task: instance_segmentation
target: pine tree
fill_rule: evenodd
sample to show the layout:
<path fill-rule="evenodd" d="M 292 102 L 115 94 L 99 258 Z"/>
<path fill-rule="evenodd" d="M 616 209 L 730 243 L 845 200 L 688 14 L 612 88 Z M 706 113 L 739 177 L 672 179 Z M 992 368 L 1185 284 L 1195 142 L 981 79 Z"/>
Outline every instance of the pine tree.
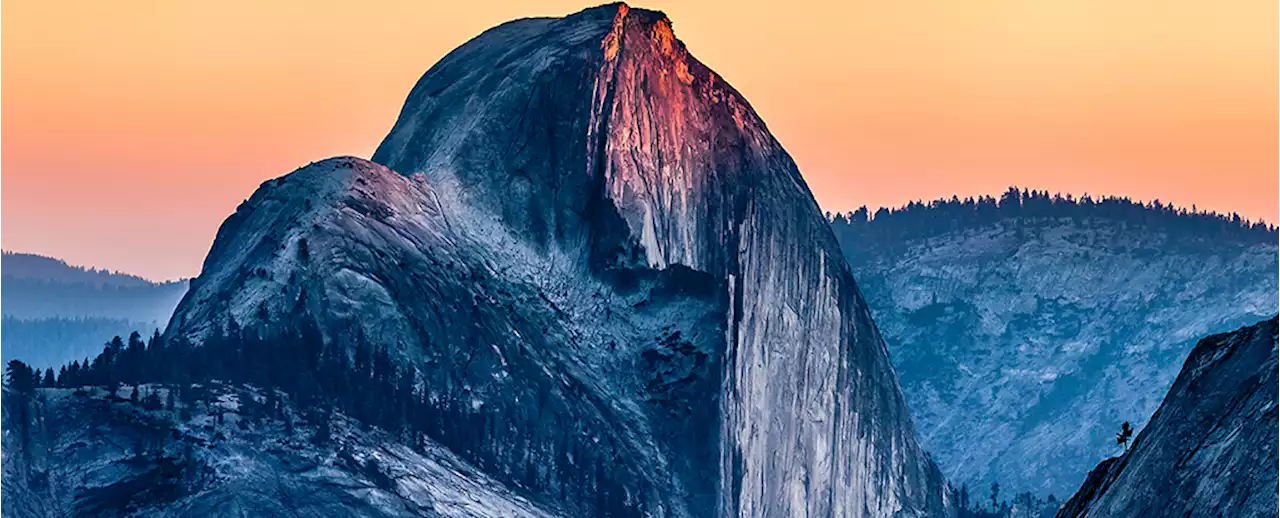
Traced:
<path fill-rule="evenodd" d="M 30 431 L 29 397 L 37 385 L 37 376 L 29 366 L 23 362 L 16 360 L 11 360 L 7 365 L 5 373 L 6 385 L 16 393 L 16 415 L 15 419 L 18 424 L 20 443 L 24 451 L 29 441 Z"/>
<path fill-rule="evenodd" d="M 1121 432 L 1116 434 L 1116 438 L 1117 444 L 1123 445 L 1125 451 L 1128 452 L 1129 441 L 1132 436 L 1134 431 L 1128 421 L 1123 421 Z"/>
<path fill-rule="evenodd" d="M 137 383 L 142 373 L 141 364 L 144 360 L 145 348 L 145 342 L 143 342 L 139 333 L 135 329 L 129 336 L 122 356 L 120 360 L 118 368 L 122 380 L 129 383 Z"/>
<path fill-rule="evenodd" d="M 67 387 L 78 387 L 82 386 L 81 369 L 80 362 L 77 360 L 72 363 L 67 369 L 67 374 L 62 381 L 63 385 Z"/>
<path fill-rule="evenodd" d="M 36 375 L 30 367 L 22 361 L 16 360 L 10 360 L 7 365 L 5 374 L 6 382 L 9 388 L 19 393 L 30 393 L 38 384 L 36 381 Z"/>

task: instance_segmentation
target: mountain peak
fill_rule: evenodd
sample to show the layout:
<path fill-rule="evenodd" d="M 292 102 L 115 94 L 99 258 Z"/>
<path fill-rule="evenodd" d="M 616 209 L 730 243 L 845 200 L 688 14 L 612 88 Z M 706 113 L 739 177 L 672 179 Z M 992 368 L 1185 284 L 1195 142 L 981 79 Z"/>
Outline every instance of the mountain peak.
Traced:
<path fill-rule="evenodd" d="M 742 96 L 695 59 L 676 37 L 665 14 L 613 3 L 557 19 L 521 19 L 490 29 L 451 52 L 427 71 L 410 92 L 397 121 L 369 163 L 327 160 L 266 184 L 221 229 L 198 281 L 171 321 L 169 336 L 196 337 L 241 329 L 317 328 L 340 358 L 357 356 L 365 340 L 381 346 L 431 392 L 424 400 L 445 423 L 473 422 L 477 433 L 449 433 L 429 427 L 446 445 L 545 500 L 584 515 L 748 516 L 945 514 L 948 504 L 941 473 L 920 448 L 888 355 L 830 229 L 794 163 Z M 540 434 L 548 422 L 573 431 L 554 443 Z"/>
<path fill-rule="evenodd" d="M 670 20 L 661 12 L 608 4 L 558 19 L 522 19 L 496 27 L 464 44 L 427 71 L 411 91 L 395 125 L 372 159 L 402 173 L 421 172 L 442 189 L 455 187 L 460 197 L 491 211 L 537 247 L 591 252 L 597 264 L 623 266 L 637 262 L 653 266 L 678 263 L 698 269 L 719 260 L 694 253 L 704 239 L 725 229 L 709 229 L 744 207 L 728 202 L 764 183 L 780 182 L 778 187 L 807 208 L 817 208 L 795 165 L 742 96 L 693 57 L 674 34 Z M 713 197 L 712 214 L 687 214 L 698 206 L 679 201 Z M 637 249 L 617 235 L 624 227 L 636 238 Z M 667 218 L 680 220 L 676 225 L 661 224 Z"/>
<path fill-rule="evenodd" d="M 678 43 L 673 33 L 671 21 L 663 12 L 637 8 L 631 8 L 628 4 L 619 2 L 588 9 L 566 18 L 566 22 L 577 17 L 598 17 L 597 11 L 604 15 L 612 15 L 611 28 L 602 41 L 602 46 L 606 62 L 615 59 L 621 47 L 624 33 L 629 25 L 634 25 L 647 31 L 649 38 L 656 44 L 655 48 L 666 56 L 671 56 Z"/>
<path fill-rule="evenodd" d="M 469 220 L 493 220 L 543 260 L 562 265 L 585 283 L 605 281 L 634 272 L 689 269 L 719 281 L 729 302 L 726 310 L 725 376 L 718 508 L 728 515 L 839 514 L 839 510 L 862 509 L 873 515 L 888 515 L 903 509 L 938 511 L 944 508 L 941 475 L 919 448 L 887 354 L 832 233 L 795 164 L 746 100 L 687 51 L 664 14 L 611 3 L 559 19 L 520 20 L 499 26 L 466 43 L 428 70 L 413 88 L 394 127 L 372 158 L 402 174 L 422 173 L 443 197 L 468 208 Z M 800 493 L 825 496 L 801 502 L 789 498 Z M 787 480 L 804 480 L 802 488 L 787 486 Z"/>
<path fill-rule="evenodd" d="M 563 19 L 568 22 L 583 18 L 589 18 L 593 19 L 604 18 L 612 19 L 613 23 L 618 24 L 627 19 L 637 23 L 652 24 L 665 21 L 669 25 L 670 21 L 665 13 L 661 11 L 633 7 L 624 2 L 614 2 L 584 9 L 576 13 L 567 16 Z"/>

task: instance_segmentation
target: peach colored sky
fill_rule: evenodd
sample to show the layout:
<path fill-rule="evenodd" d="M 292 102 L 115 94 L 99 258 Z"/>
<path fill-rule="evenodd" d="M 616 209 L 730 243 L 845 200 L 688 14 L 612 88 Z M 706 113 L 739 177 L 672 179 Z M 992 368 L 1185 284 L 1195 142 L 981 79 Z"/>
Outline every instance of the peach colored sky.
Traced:
<path fill-rule="evenodd" d="M 658 1 L 634 5 L 665 10 L 692 52 L 743 92 L 795 158 L 824 209 L 901 204 L 913 199 L 1001 192 L 1009 184 L 1056 191 L 1125 194 L 1277 221 L 1277 3 L 1273 0 L 950 0 L 792 2 Z M 393 122 L 410 87 L 425 70 L 448 51 L 492 25 L 522 16 L 567 14 L 588 5 L 570 1 L 358 2 L 223 0 L 188 1 L 8 0 L 2 3 L 2 149 L 0 155 L 3 248 L 56 255 L 73 262 L 166 278 L 195 275 L 219 223 L 262 181 L 317 159 L 341 153 L 368 157 Z"/>

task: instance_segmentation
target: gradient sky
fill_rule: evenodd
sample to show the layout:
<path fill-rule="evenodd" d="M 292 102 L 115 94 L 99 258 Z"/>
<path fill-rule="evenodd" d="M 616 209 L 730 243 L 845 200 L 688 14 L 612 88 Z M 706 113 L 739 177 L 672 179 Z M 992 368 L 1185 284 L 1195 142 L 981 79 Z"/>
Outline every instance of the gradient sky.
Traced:
<path fill-rule="evenodd" d="M 658 1 L 632 5 L 665 10 L 691 51 L 744 94 L 796 160 L 822 206 L 830 211 L 901 204 L 914 199 L 999 192 L 1011 184 L 1073 193 L 1122 194 L 1277 221 L 1277 2 L 1273 0 L 950 0 L 814 2 Z M 368 157 L 391 126 L 410 87 L 438 58 L 488 27 L 518 17 L 567 14 L 588 5 L 571 1 L 359 2 L 224 0 L 6 0 L 2 5 L 1 205 L 3 248 L 48 254 L 85 264 L 165 279 L 196 275 L 218 225 L 259 183 L 317 159 L 342 153 Z"/>

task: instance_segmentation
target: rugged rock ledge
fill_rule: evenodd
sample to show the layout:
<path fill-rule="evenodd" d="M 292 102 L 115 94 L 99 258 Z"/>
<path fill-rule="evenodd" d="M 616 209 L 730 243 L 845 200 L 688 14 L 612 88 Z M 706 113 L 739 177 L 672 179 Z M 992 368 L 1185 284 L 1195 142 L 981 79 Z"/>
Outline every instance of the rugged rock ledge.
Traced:
<path fill-rule="evenodd" d="M 409 178 L 359 158 L 337 158 L 320 162 L 266 183 L 224 224 L 202 272 L 170 324 L 169 339 L 198 343 L 205 335 L 233 325 L 254 329 L 300 318 L 312 319 L 329 341 L 355 349 L 358 339 L 389 347 L 400 367 L 414 370 L 431 406 L 445 420 L 495 423 L 476 433 L 444 439 L 444 445 L 477 461 L 484 455 L 502 482 L 531 491 L 577 515 L 604 514 L 603 510 L 665 505 L 676 517 L 691 513 L 684 506 L 709 506 L 714 471 L 716 398 L 723 331 L 724 296 L 711 277 L 680 267 L 626 273 L 622 287 L 571 276 L 522 246 L 497 226 L 481 231 L 445 202 L 420 174 Z"/>

